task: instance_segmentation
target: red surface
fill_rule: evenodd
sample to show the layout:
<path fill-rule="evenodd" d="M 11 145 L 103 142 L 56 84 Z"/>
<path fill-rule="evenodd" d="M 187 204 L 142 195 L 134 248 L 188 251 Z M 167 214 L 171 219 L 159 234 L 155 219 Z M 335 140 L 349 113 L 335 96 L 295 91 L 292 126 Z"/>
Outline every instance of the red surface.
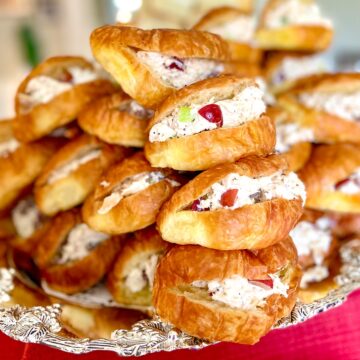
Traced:
<path fill-rule="evenodd" d="M 148 360 L 184 360 L 238 359 L 255 360 L 268 360 L 272 359 L 281 360 L 304 360 L 308 359 L 325 360 L 360 360 L 360 291 L 358 291 L 342 306 L 320 315 L 313 319 L 303 324 L 284 330 L 273 331 L 265 337 L 257 344 L 253 346 L 245 346 L 230 344 L 220 344 L 197 351 L 178 351 L 170 353 L 162 353 L 149 355 L 142 358 Z M 0 360 L 93 360 L 97 359 L 106 360 L 120 359 L 116 354 L 111 353 L 99 352 L 83 355 L 72 355 L 38 345 L 28 345 L 15 342 L 0 333 Z"/>

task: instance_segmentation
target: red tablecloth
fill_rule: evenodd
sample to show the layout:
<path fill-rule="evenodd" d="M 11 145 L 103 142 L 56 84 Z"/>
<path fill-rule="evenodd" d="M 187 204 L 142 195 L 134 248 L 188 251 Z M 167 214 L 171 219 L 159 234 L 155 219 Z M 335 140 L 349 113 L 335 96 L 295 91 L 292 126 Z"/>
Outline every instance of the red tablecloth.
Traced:
<path fill-rule="evenodd" d="M 348 301 L 342 306 L 320 315 L 306 323 L 284 330 L 277 330 L 270 333 L 254 346 L 245 346 L 223 343 L 197 351 L 190 351 L 186 350 L 169 353 L 161 353 L 149 355 L 142 358 L 148 360 L 184 360 L 238 359 L 255 360 L 304 360 L 308 359 L 323 360 L 360 360 L 360 290 L 350 297 Z M 78 356 L 65 353 L 39 345 L 22 344 L 14 341 L 0 333 L 0 360 L 93 360 L 97 359 L 106 360 L 120 359 L 117 355 L 112 353 L 98 352 Z"/>

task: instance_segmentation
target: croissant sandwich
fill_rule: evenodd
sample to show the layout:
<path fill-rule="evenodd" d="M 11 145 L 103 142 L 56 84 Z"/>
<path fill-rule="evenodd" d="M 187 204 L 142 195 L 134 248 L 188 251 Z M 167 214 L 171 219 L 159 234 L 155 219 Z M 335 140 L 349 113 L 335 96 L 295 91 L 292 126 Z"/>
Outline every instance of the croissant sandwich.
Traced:
<path fill-rule="evenodd" d="M 360 146 L 352 144 L 335 144 L 333 145 L 323 145 L 314 149 L 310 159 L 303 169 L 298 173 L 304 183 L 306 188 L 307 194 L 306 206 L 313 209 L 326 211 L 326 210 L 344 213 L 360 214 Z"/>
<path fill-rule="evenodd" d="M 321 14 L 319 7 L 313 0 L 269 0 L 264 8 L 260 19 L 260 23 L 255 35 L 256 44 L 262 49 L 271 50 L 311 51 L 321 51 L 325 50 L 330 46 L 333 36 L 333 31 L 332 22 Z"/>
<path fill-rule="evenodd" d="M 213 166 L 227 162 L 231 162 L 248 155 L 266 155 L 272 152 L 275 144 L 275 130 L 273 121 L 265 115 L 266 105 L 263 98 L 264 94 L 254 80 L 240 78 L 233 76 L 224 76 L 199 82 L 183 89 L 166 99 L 156 112 L 149 125 L 149 139 L 145 146 L 145 154 L 152 166 L 161 167 L 168 167 L 178 170 L 194 171 L 207 169 Z"/>
<path fill-rule="evenodd" d="M 120 163 L 114 165 L 103 175 L 93 194 L 88 197 L 82 209 L 84 221 L 93 229 L 113 234 L 120 234 L 135 231 L 146 227 L 154 223 L 159 210 L 163 204 L 176 190 L 181 184 L 182 180 L 170 169 L 163 169 L 153 168 L 144 157 L 143 153 L 139 152 Z"/>
<path fill-rule="evenodd" d="M 296 248 L 289 237 L 277 244 L 255 252 L 247 250 L 219 251 L 196 246 L 175 246 L 161 259 L 157 268 L 154 284 L 153 301 L 156 312 L 163 320 L 171 323 L 181 330 L 191 335 L 211 341 L 227 341 L 245 344 L 253 344 L 266 334 L 277 321 L 290 313 L 295 303 L 301 272 L 297 262 Z"/>
<path fill-rule="evenodd" d="M 56 153 L 47 164 L 42 171 L 36 182 L 34 191 L 37 205 L 42 213 L 50 216 L 62 211 L 68 210 L 82 203 L 85 199 L 93 190 L 103 172 L 112 164 L 125 158 L 131 151 L 122 147 L 109 145 L 92 136 L 85 134 L 71 141 Z"/>
<path fill-rule="evenodd" d="M 16 138 L 22 141 L 28 142 L 39 138 L 50 133 L 75 119 L 81 110 L 90 102 L 99 96 L 105 95 L 114 91 L 114 87 L 109 80 L 101 79 L 91 63 L 80 57 L 69 57 L 54 57 L 48 59 L 33 69 L 29 75 L 23 80 L 18 89 L 15 100 L 16 117 L 14 121 L 14 130 Z"/>
<path fill-rule="evenodd" d="M 285 160 L 280 156 L 271 156 L 267 158 L 249 157 L 233 164 L 226 164 L 207 170 L 185 185 L 171 197 L 161 210 L 157 220 L 158 229 L 164 240 L 182 245 L 189 244 L 195 244 L 219 250 L 250 249 L 262 249 L 284 239 L 295 225 L 302 214 L 302 203 L 305 199 L 305 191 L 304 186 L 294 172 L 287 172 Z"/>
<path fill-rule="evenodd" d="M 227 43 L 218 36 L 210 33 L 192 30 L 184 30 L 164 29 L 144 30 L 134 27 L 114 25 L 106 25 L 93 31 L 90 40 L 93 53 L 98 62 L 119 82 L 124 91 L 140 104 L 148 108 L 154 108 L 168 96 L 178 89 L 207 78 L 216 76 L 221 73 L 223 69 L 221 61 L 229 59 L 229 52 Z"/>

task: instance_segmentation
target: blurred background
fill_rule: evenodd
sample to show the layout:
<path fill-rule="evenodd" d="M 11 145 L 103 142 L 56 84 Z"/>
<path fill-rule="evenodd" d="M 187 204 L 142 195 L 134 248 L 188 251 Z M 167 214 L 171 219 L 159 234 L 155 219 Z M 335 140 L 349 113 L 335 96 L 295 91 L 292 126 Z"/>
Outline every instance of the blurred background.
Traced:
<path fill-rule="evenodd" d="M 0 42 L 2 48 L 0 58 L 0 118 L 13 116 L 13 98 L 18 84 L 30 69 L 44 58 L 55 55 L 82 55 L 87 57 L 91 56 L 88 39 L 90 32 L 96 27 L 106 23 L 120 22 L 138 24 L 145 28 L 162 27 L 186 28 L 193 24 L 210 8 L 226 4 L 246 8 L 253 2 L 249 0 L 0 0 Z M 325 15 L 333 19 L 335 27 L 335 40 L 332 47 L 325 55 L 330 66 L 339 70 L 347 70 L 360 71 L 360 0 L 317 0 Z M 255 11 L 259 11 L 266 0 L 254 0 L 255 6 Z"/>

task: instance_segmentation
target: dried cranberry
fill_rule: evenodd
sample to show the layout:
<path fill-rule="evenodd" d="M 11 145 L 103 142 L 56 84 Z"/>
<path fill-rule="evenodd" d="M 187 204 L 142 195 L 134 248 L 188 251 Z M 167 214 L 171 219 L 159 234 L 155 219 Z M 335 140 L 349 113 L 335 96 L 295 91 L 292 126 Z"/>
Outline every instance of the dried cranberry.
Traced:
<path fill-rule="evenodd" d="M 223 123 L 222 111 L 221 110 L 219 105 L 215 104 L 209 104 L 198 110 L 199 114 L 208 121 L 217 125 L 217 127 L 222 127 Z"/>
<path fill-rule="evenodd" d="M 350 182 L 350 179 L 348 178 L 343 180 L 342 180 L 336 183 L 335 188 L 337 190 L 343 186 L 344 185 Z"/>
<path fill-rule="evenodd" d="M 228 190 L 222 194 L 220 202 L 222 206 L 225 206 L 230 207 L 234 205 L 238 192 L 238 190 L 236 189 L 230 189 Z"/>
<path fill-rule="evenodd" d="M 62 82 L 66 82 L 69 83 L 73 81 L 73 77 L 71 73 L 68 70 L 64 69 L 63 70 L 60 75 L 58 79 L 58 80 Z"/>
<path fill-rule="evenodd" d="M 191 210 L 194 211 L 201 211 L 200 207 L 199 209 L 200 201 L 199 199 L 198 199 L 194 201 L 191 206 Z"/>
<path fill-rule="evenodd" d="M 210 209 L 208 208 L 200 208 L 200 199 L 195 200 L 191 205 L 190 208 L 192 211 L 199 211 L 197 212 L 206 211 Z"/>
<path fill-rule="evenodd" d="M 251 283 L 255 285 L 261 286 L 264 285 L 268 287 L 273 288 L 273 281 L 270 277 L 270 279 L 262 279 L 250 280 L 250 284 Z"/>
<path fill-rule="evenodd" d="M 175 69 L 180 71 L 184 71 L 185 70 L 185 66 L 184 62 L 180 59 L 176 57 L 172 57 L 172 59 L 173 61 L 166 67 L 172 70 Z"/>

